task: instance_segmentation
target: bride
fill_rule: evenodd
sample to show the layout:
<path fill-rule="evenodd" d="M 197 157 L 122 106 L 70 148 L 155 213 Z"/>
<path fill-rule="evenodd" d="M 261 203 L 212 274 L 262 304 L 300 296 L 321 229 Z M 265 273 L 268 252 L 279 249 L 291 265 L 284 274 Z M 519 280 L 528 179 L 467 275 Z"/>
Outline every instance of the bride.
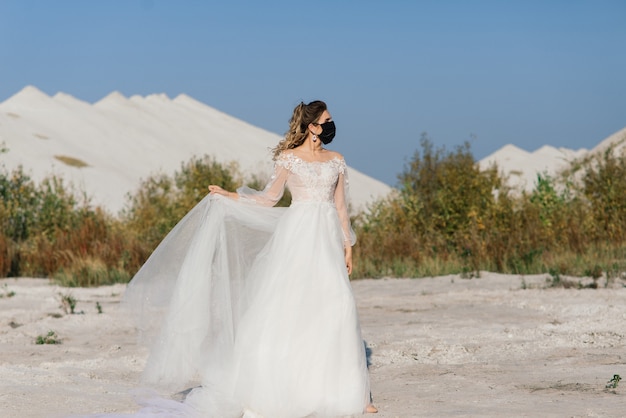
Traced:
<path fill-rule="evenodd" d="M 200 385 L 189 392 L 183 403 L 170 401 L 154 402 L 137 414 L 153 416 L 177 410 L 183 416 L 293 418 L 314 416 L 331 417 L 377 412 L 371 402 L 365 349 L 348 276 L 352 269 L 352 246 L 355 241 L 348 213 L 348 181 L 345 161 L 341 155 L 324 148 L 335 136 L 335 125 L 323 101 L 312 101 L 295 107 L 286 136 L 274 150 L 275 170 L 265 190 L 257 191 L 244 187 L 233 193 L 215 185 L 209 185 L 209 195 L 185 216 L 163 241 L 128 286 L 123 302 L 135 312 L 141 333 L 152 347 L 142 379 L 148 384 L 180 390 L 199 380 Z M 292 205 L 288 208 L 272 208 L 282 196 L 285 186 L 292 192 Z"/>

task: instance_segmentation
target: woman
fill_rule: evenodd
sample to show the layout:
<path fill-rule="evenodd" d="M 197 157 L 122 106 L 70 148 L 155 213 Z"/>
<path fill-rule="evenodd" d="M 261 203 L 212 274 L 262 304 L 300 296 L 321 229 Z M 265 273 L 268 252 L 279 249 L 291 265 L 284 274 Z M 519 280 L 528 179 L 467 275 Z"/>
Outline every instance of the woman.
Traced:
<path fill-rule="evenodd" d="M 308 104 L 300 103 L 294 110 L 286 136 L 274 150 L 275 171 L 264 191 L 241 188 L 235 193 L 214 185 L 209 186 L 210 195 L 187 215 L 166 238 L 130 284 L 125 299 L 131 306 L 139 308 L 143 321 L 141 329 L 149 336 L 160 316 L 164 314 L 164 323 L 156 339 L 144 373 L 145 380 L 152 383 L 182 385 L 201 375 L 202 385 L 187 394 L 184 406 L 205 416 L 287 418 L 314 416 L 341 416 L 377 411 L 371 404 L 365 351 L 348 276 L 352 270 L 352 249 L 355 239 L 349 220 L 347 199 L 348 185 L 345 161 L 340 154 L 323 148 L 335 136 L 335 126 L 324 102 L 315 101 Z M 272 207 L 282 196 L 285 185 L 291 190 L 292 204 L 288 209 Z"/>

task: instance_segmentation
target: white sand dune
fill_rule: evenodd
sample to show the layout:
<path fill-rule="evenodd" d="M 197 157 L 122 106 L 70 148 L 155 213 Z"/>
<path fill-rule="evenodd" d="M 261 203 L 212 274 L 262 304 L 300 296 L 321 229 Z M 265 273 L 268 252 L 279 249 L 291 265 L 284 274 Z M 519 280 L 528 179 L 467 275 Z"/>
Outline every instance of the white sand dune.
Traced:
<path fill-rule="evenodd" d="M 506 145 L 479 161 L 480 169 L 485 169 L 496 164 L 500 172 L 508 178 L 508 185 L 517 190 L 523 190 L 530 191 L 535 187 L 538 175 L 547 175 L 554 178 L 557 174 L 575 160 L 602 152 L 612 145 L 617 153 L 626 148 L 626 127 L 603 140 L 590 150 L 584 149 L 573 150 L 566 148 L 555 148 L 546 144 L 533 152 L 529 152 L 511 144 Z"/>
<path fill-rule="evenodd" d="M 622 279 L 607 288 L 577 290 L 546 287 L 546 276 L 519 276 L 484 273 L 480 279 L 462 279 L 458 276 L 418 279 L 359 280 L 352 283 L 360 312 L 363 335 L 371 352 L 371 375 L 373 398 L 380 409 L 379 418 L 403 417 L 623 417 L 626 403 L 626 384 L 622 383 L 613 391 L 604 387 L 615 373 L 626 378 L 626 288 Z M 138 409 L 130 392 L 136 388 L 148 352 L 137 344 L 134 328 L 117 308 L 125 286 L 65 289 L 50 284 L 46 279 L 0 279 L 0 293 L 15 292 L 14 297 L 0 297 L 0 418 L 37 418 L 108 412 L 131 412 Z M 60 296 L 70 293 L 77 299 L 76 310 L 84 313 L 72 315 L 64 313 L 60 307 Z M 35 345 L 35 338 L 54 330 L 63 343 L 57 345 Z M 96 301 L 104 312 L 97 314 Z"/>
<path fill-rule="evenodd" d="M 60 92 L 51 97 L 32 86 L 28 86 L 0 104 L 0 144 L 4 143 L 9 152 L 0 155 L 0 160 L 5 167 L 12 170 L 21 164 L 37 181 L 53 173 L 64 177 L 93 198 L 93 202 L 116 212 L 124 206 L 127 194 L 139 187 L 140 180 L 158 172 L 171 174 L 192 157 L 208 154 L 223 163 L 236 161 L 244 174 L 260 174 L 269 178 L 272 168 L 270 149 L 276 145 L 281 137 L 228 115 L 183 94 L 171 99 L 163 94 L 126 97 L 115 91 L 92 105 Z M 354 169 L 350 169 L 351 193 L 354 208 L 361 208 L 374 199 L 385 195 L 391 190 L 389 186 Z M 59 157 L 71 157 L 87 165 L 82 167 L 67 165 Z"/>
<path fill-rule="evenodd" d="M 626 127 L 611 135 L 602 141 L 591 150 L 592 153 L 599 153 L 604 151 L 611 146 L 613 146 L 615 150 L 620 151 L 624 150 L 626 147 Z"/>

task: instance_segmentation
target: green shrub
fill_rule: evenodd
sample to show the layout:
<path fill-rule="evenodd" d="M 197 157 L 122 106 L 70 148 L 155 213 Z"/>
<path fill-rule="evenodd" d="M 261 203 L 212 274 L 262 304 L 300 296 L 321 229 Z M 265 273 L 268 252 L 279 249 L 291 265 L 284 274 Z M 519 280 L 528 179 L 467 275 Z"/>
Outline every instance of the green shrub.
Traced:
<path fill-rule="evenodd" d="M 522 274 L 556 272 L 560 274 L 597 276 L 600 264 L 615 277 L 625 270 L 624 261 L 615 254 L 623 254 L 626 247 L 626 157 L 610 152 L 582 161 L 575 162 L 570 170 L 553 178 L 540 174 L 531 193 L 516 193 L 504 186 L 496 167 L 481 171 L 472 157 L 468 143 L 450 152 L 444 148 L 436 149 L 424 134 L 421 141 L 421 151 L 416 152 L 399 177 L 400 185 L 398 193 L 370 205 L 367 212 L 358 215 L 353 219 L 359 240 L 355 252 L 355 277 L 405 276 L 409 274 L 429 274 L 434 271 L 478 275 L 483 270 Z"/>
<path fill-rule="evenodd" d="M 358 238 L 354 251 L 354 277 L 417 277 L 461 273 L 468 277 L 476 277 L 484 270 L 518 274 L 551 273 L 555 282 L 563 276 L 591 276 L 596 288 L 602 275 L 606 275 L 606 286 L 621 278 L 626 270 L 626 158 L 612 151 L 576 162 L 562 174 L 553 177 L 539 175 L 533 191 L 517 193 L 506 188 L 496 166 L 481 171 L 467 143 L 450 151 L 435 147 L 424 134 L 419 149 L 398 176 L 399 188 L 386 197 L 371 203 L 365 211 L 354 215 L 353 222 Z M 209 156 L 186 161 L 173 175 L 156 174 L 144 180 L 136 192 L 129 196 L 127 208 L 116 216 L 90 204 L 90 200 L 54 176 L 35 184 L 21 168 L 9 172 L 0 168 L 0 276 L 51 277 L 63 286 L 95 286 L 128 281 L 172 227 L 207 194 L 208 184 L 217 184 L 231 191 L 246 183 L 235 164 L 222 165 Z M 252 176 L 246 181 L 251 188 L 262 189 L 266 183 L 261 176 Z M 291 197 L 287 190 L 279 205 L 288 205 Z"/>
<path fill-rule="evenodd" d="M 38 345 L 51 344 L 61 344 L 61 341 L 55 332 L 51 330 L 44 336 L 45 335 L 40 335 L 36 337 L 35 343 Z"/>
<path fill-rule="evenodd" d="M 454 264 L 461 263 L 462 269 L 476 271 L 488 257 L 485 238 L 488 234 L 486 223 L 496 212 L 498 202 L 494 193 L 503 187 L 495 167 L 484 171 L 480 170 L 470 151 L 467 143 L 450 152 L 443 148 L 435 149 L 427 136 L 423 135 L 421 141 L 421 152 L 417 151 L 399 176 L 400 188 L 399 192 L 370 206 L 367 213 L 357 217 L 356 223 L 359 234 L 358 259 L 374 259 L 373 266 L 381 266 L 377 275 L 395 275 L 394 272 L 416 271 L 406 266 L 399 269 L 397 260 L 404 260 L 401 264 L 406 265 L 409 259 L 418 265 L 426 259 L 437 259 L 445 263 L 454 258 Z"/>
<path fill-rule="evenodd" d="M 596 232 L 596 239 L 609 242 L 622 241 L 626 240 L 626 157 L 624 153 L 617 155 L 613 148 L 609 148 L 602 154 L 590 160 L 583 176 L 583 193 L 593 209 L 592 213 Z"/>
<path fill-rule="evenodd" d="M 4 236 L 13 241 L 20 241 L 27 238 L 31 230 L 36 223 L 39 216 L 40 196 L 35 184 L 27 174 L 23 171 L 22 167 L 19 167 L 11 173 L 4 171 L 0 172 L 0 226 Z"/>

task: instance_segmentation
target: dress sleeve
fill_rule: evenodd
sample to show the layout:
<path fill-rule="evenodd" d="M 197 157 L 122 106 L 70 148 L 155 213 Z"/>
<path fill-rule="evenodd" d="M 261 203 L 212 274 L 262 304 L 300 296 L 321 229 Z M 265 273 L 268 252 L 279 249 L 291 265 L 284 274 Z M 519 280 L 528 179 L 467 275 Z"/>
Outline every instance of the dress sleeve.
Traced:
<path fill-rule="evenodd" d="M 258 191 L 245 186 L 238 188 L 237 191 L 240 200 L 250 203 L 258 204 L 264 206 L 273 206 L 280 200 L 283 195 L 289 171 L 287 167 L 277 161 L 274 168 L 274 172 L 266 186 L 262 191 Z"/>
<path fill-rule="evenodd" d="M 356 242 L 356 236 L 351 226 L 349 214 L 349 181 L 345 161 L 342 160 L 340 171 L 334 197 L 335 204 L 341 224 L 344 238 L 344 246 L 353 246 Z"/>

